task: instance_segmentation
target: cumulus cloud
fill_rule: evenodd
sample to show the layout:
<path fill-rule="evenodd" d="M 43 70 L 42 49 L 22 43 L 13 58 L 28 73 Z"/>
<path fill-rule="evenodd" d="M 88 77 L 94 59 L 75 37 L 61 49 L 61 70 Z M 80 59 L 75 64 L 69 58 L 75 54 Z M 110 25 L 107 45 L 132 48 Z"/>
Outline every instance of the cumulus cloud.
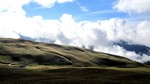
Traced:
<path fill-rule="evenodd" d="M 137 39 L 136 37 L 134 41 L 137 41 L 137 43 L 142 44 L 143 44 L 150 47 L 150 37 L 149 39 L 150 33 L 150 27 L 149 29 L 150 25 L 150 21 L 143 21 L 137 25 L 137 29 L 136 32 L 135 30 L 136 34 Z"/>
<path fill-rule="evenodd" d="M 22 6 L 31 2 L 32 0 L 24 0 L 20 3 L 18 0 L 11 2 L 13 1 L 7 0 L 1 0 L 0 3 L 0 33 L 0 37 L 20 38 L 22 36 L 20 35 L 34 39 L 37 41 L 48 42 L 52 42 L 57 44 L 74 45 L 72 46 L 84 47 L 88 48 L 92 45 L 96 51 L 104 52 L 118 55 L 123 56 L 129 58 L 133 60 L 139 61 L 141 62 L 150 61 L 150 56 L 145 55 L 145 54 L 141 56 L 133 52 L 128 51 L 117 45 L 112 44 L 121 40 L 123 40 L 128 42 L 132 42 L 134 44 L 138 44 L 145 45 L 150 47 L 150 37 L 149 39 L 150 31 L 149 27 L 150 25 L 150 21 L 144 21 L 134 22 L 118 18 L 113 18 L 106 20 L 102 20 L 91 22 L 93 21 L 75 21 L 75 20 L 72 15 L 68 14 L 64 14 L 57 20 L 45 19 L 41 16 L 25 17 L 26 12 L 22 9 Z M 43 0 L 41 0 L 42 2 L 38 2 L 38 0 L 33 0 L 35 1 L 40 4 L 44 6 L 48 6 L 46 3 L 45 5 Z M 64 0 L 60 3 L 67 1 L 72 1 L 70 0 Z M 54 3 L 55 0 L 53 2 Z"/>
<path fill-rule="evenodd" d="M 34 0 L 32 1 L 38 3 L 38 4 L 43 6 L 44 7 L 52 7 L 57 0 Z"/>
<path fill-rule="evenodd" d="M 150 5 L 150 0 L 117 0 L 116 5 L 115 3 L 114 8 L 120 11 L 130 13 L 140 13 L 138 14 L 143 13 L 150 13 L 150 7 L 149 3 Z"/>
<path fill-rule="evenodd" d="M 48 7 L 49 8 L 53 6 L 54 6 L 55 3 L 59 3 L 60 4 L 68 2 L 73 2 L 73 0 L 33 0 L 31 1 L 35 2 L 44 7 Z"/>

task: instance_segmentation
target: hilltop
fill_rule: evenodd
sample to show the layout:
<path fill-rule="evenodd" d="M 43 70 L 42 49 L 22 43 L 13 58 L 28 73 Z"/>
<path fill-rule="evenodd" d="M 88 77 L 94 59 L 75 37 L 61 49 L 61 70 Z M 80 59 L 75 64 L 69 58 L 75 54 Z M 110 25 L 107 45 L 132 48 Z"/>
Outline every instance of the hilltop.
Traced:
<path fill-rule="evenodd" d="M 38 42 L 34 42 L 21 39 L 15 39 L 5 38 L 1 38 L 0 41 L 0 63 L 7 64 L 26 65 L 26 66 L 35 64 L 40 65 L 67 65 L 81 67 L 95 66 L 108 67 L 112 66 L 121 67 L 139 67 L 144 66 L 144 65 L 126 58 L 114 55 L 103 53 L 93 51 L 86 49 L 79 48 L 70 46 L 67 46 L 52 44 Z"/>

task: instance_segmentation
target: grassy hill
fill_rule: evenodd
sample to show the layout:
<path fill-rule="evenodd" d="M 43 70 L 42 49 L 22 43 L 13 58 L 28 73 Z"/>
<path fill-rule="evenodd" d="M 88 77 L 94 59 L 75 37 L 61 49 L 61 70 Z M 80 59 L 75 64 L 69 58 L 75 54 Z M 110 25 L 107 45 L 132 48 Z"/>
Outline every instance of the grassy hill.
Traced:
<path fill-rule="evenodd" d="M 11 39 L 1 38 L 0 41 L 0 63 L 8 64 L 21 65 L 26 65 L 26 66 L 34 64 L 43 65 L 61 65 L 80 66 L 80 67 L 87 66 L 108 66 L 127 67 L 137 67 L 144 66 L 138 62 L 132 61 L 126 58 L 108 54 L 96 52 L 85 49 L 83 49 L 75 47 L 67 46 L 63 46 L 59 45 L 42 43 L 34 42 L 29 41 L 21 39 Z"/>
<path fill-rule="evenodd" d="M 96 52 L 85 49 L 69 46 L 65 46 L 53 44 L 42 43 L 29 41 L 21 39 L 0 38 L 0 83 L 3 84 L 71 84 L 87 84 L 112 83 L 142 83 L 146 84 L 150 83 L 150 68 L 142 64 L 123 57 L 108 54 L 104 53 Z"/>

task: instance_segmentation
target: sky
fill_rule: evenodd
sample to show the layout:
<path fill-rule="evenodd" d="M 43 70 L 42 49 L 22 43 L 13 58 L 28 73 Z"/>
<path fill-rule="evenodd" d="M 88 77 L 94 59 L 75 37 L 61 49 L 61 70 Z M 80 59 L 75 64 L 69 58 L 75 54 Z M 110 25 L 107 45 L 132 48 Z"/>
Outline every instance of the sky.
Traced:
<path fill-rule="evenodd" d="M 150 56 L 143 54 L 138 54 L 133 51 L 126 51 L 123 47 L 113 44 L 118 42 L 123 41 L 133 44 L 143 45 L 149 47 L 150 47 L 150 15 L 150 0 L 0 0 L 0 38 L 23 38 L 25 37 L 35 41 L 42 42 L 52 43 L 64 45 L 68 45 L 80 47 L 90 48 L 90 46 L 93 46 L 95 51 L 103 52 L 118 55 L 123 56 L 136 61 L 143 62 L 150 61 Z"/>

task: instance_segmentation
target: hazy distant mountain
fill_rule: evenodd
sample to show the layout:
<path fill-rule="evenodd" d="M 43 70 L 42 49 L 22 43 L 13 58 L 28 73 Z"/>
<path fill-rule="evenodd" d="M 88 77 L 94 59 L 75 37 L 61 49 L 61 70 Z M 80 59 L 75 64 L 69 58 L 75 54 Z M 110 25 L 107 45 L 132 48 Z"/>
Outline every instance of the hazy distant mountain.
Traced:
<path fill-rule="evenodd" d="M 143 54 L 150 55 L 150 47 L 144 46 L 146 45 L 133 44 L 123 41 L 119 41 L 121 42 L 115 43 L 115 45 L 118 45 L 122 47 L 128 51 L 133 51 L 138 54 L 142 55 Z"/>

